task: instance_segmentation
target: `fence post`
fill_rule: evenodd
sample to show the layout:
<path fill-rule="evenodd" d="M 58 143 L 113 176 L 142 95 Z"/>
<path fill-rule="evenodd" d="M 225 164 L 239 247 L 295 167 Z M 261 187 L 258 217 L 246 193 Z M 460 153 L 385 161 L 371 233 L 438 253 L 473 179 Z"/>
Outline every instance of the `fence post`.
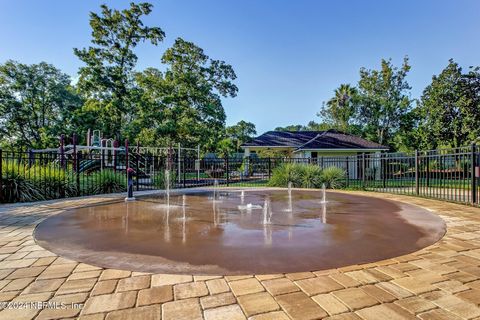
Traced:
<path fill-rule="evenodd" d="M 136 155 L 136 159 L 135 166 L 136 164 L 135 173 L 136 178 L 135 182 L 136 186 L 136 191 L 139 191 L 139 161 L 140 155 L 137 153 Z M 137 149 L 137 151 L 138 152 L 139 149 Z"/>
<path fill-rule="evenodd" d="M 73 169 L 76 170 L 77 155 L 76 153 L 77 147 L 76 149 L 77 141 L 77 136 L 75 133 L 72 135 L 73 153 Z M 78 173 L 77 171 L 76 173 Z"/>
<path fill-rule="evenodd" d="M 350 176 L 349 169 L 349 161 L 350 157 L 348 156 L 346 156 L 346 171 L 345 169 L 346 177 L 346 186 L 348 189 L 349 185 L 349 174 Z"/>
<path fill-rule="evenodd" d="M 225 159 L 226 171 L 226 185 L 229 186 L 229 179 L 230 181 L 229 172 L 229 159 L 228 154 Z"/>
<path fill-rule="evenodd" d="M 129 167 L 129 152 L 128 143 L 128 139 L 125 139 L 125 167 L 127 179 L 128 179 L 128 174 L 127 170 Z"/>
<path fill-rule="evenodd" d="M 419 195 L 419 155 L 418 150 L 415 150 L 415 194 L 418 195 Z"/>
<path fill-rule="evenodd" d="M 477 202 L 477 188 L 476 167 L 476 146 L 474 142 L 471 146 L 471 200 L 472 204 L 476 204 Z"/>
<path fill-rule="evenodd" d="M 180 184 L 181 174 L 181 145 L 182 144 L 178 143 L 178 154 L 177 159 L 178 157 L 177 161 L 178 167 L 178 181 Z"/>
<path fill-rule="evenodd" d="M 34 164 L 34 153 L 32 149 L 29 149 L 28 152 L 28 163 L 29 167 L 33 166 Z"/>
<path fill-rule="evenodd" d="M 79 161 L 78 159 L 77 148 L 77 136 L 75 132 L 72 136 L 73 152 L 73 162 L 72 167 L 73 165 L 73 171 L 75 172 L 76 194 L 78 196 L 80 196 L 80 187 L 79 170 L 79 166 L 77 165 Z"/>
<path fill-rule="evenodd" d="M 116 174 L 117 168 L 117 157 L 118 153 L 117 152 L 117 148 L 119 147 L 119 143 L 118 140 L 114 140 L 113 144 L 114 148 L 113 155 L 113 163 L 114 167 L 113 169 Z"/>
<path fill-rule="evenodd" d="M 3 170 L 2 172 L 3 168 L 2 169 L 3 155 L 2 150 L 0 147 L 0 204 L 3 200 L 3 180 L 2 182 Z"/>
<path fill-rule="evenodd" d="M 185 155 L 184 154 L 183 161 L 183 188 L 186 188 L 186 160 L 187 160 Z"/>
<path fill-rule="evenodd" d="M 106 152 L 105 154 L 106 141 L 102 139 L 101 138 L 100 145 L 102 149 L 101 150 L 101 168 L 102 172 L 106 163 L 106 156 L 105 158 Z"/>
<path fill-rule="evenodd" d="M 365 153 L 362 153 L 362 187 L 365 188 L 366 186 L 366 176 L 365 172 L 366 170 Z"/>
<path fill-rule="evenodd" d="M 430 182 L 430 158 L 428 152 L 426 154 L 426 182 L 425 184 L 428 189 Z"/>
<path fill-rule="evenodd" d="M 197 175 L 197 182 L 199 181 L 200 177 L 200 160 L 201 162 L 200 157 L 200 145 L 197 145 L 197 157 L 196 162 L 198 161 L 198 165 L 197 163 L 195 163 Z"/>
<path fill-rule="evenodd" d="M 65 164 L 64 147 L 64 143 L 65 138 L 64 134 L 61 134 L 60 139 L 60 146 L 59 150 L 60 156 L 60 163 L 62 168 L 65 169 Z"/>
<path fill-rule="evenodd" d="M 269 157 L 268 160 L 268 178 L 270 181 L 271 177 L 271 157 Z"/>
<path fill-rule="evenodd" d="M 81 158 L 79 153 L 76 150 L 75 152 L 76 163 L 74 169 L 76 173 L 76 185 L 77 191 L 76 189 L 77 196 L 81 196 L 80 179 L 80 162 Z"/>
<path fill-rule="evenodd" d="M 382 162 L 383 179 L 383 186 L 384 190 L 386 188 L 387 172 L 387 160 L 386 153 L 382 153 L 382 157 L 381 164 Z"/>

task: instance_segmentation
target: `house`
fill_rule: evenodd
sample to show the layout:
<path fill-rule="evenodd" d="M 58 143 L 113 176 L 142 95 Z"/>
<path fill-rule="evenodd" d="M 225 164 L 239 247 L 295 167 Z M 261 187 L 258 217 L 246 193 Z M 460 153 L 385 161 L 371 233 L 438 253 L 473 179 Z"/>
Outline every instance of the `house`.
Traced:
<path fill-rule="evenodd" d="M 334 166 L 342 168 L 346 171 L 349 178 L 356 179 L 367 173 L 376 179 L 380 179 L 380 162 L 375 155 L 379 154 L 383 151 L 387 151 L 388 147 L 379 144 L 360 137 L 335 130 L 327 130 L 325 131 L 269 131 L 240 146 L 245 150 L 244 156 L 249 157 L 253 154 L 263 150 L 273 150 L 282 152 L 297 161 L 312 163 L 316 163 L 323 168 Z M 364 161 L 360 155 L 366 153 L 375 154 Z"/>
<path fill-rule="evenodd" d="M 363 153 L 378 153 L 382 151 L 387 151 L 388 147 L 379 144 L 362 138 L 357 136 L 330 129 L 325 131 L 269 131 L 240 146 L 245 150 L 245 156 L 249 156 L 251 153 L 255 153 L 262 150 L 270 150 L 283 151 L 288 154 L 293 158 L 310 158 L 344 156 L 355 155 Z"/>

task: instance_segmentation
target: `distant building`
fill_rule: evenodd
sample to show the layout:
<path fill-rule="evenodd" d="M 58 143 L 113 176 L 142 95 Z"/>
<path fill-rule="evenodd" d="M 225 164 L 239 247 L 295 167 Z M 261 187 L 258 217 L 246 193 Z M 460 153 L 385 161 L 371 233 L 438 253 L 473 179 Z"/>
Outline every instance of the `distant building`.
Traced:
<path fill-rule="evenodd" d="M 379 144 L 360 137 L 335 130 L 329 130 L 325 131 L 269 131 L 240 146 L 245 150 L 245 156 L 249 156 L 251 153 L 255 153 L 262 150 L 268 150 L 283 151 L 295 158 L 308 158 L 329 157 L 353 155 L 364 153 L 377 153 L 383 151 L 387 151 L 388 147 Z"/>
<path fill-rule="evenodd" d="M 380 162 L 376 160 L 382 151 L 387 151 L 388 147 L 379 144 L 360 137 L 335 130 L 328 130 L 324 131 L 269 131 L 240 146 L 245 150 L 244 156 L 248 157 L 260 151 L 276 151 L 284 153 L 287 156 L 303 163 L 315 163 L 324 168 L 333 166 L 344 169 L 350 179 L 359 179 L 363 174 L 371 178 L 380 179 Z M 374 154 L 373 156 L 367 157 L 365 161 L 362 160 L 361 154 Z"/>

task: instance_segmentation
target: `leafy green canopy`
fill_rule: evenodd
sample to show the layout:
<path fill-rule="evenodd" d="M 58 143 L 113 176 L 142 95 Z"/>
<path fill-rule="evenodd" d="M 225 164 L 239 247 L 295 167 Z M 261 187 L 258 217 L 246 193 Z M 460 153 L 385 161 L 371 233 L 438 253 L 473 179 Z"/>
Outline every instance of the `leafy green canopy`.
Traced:
<path fill-rule="evenodd" d="M 356 113 L 357 111 L 355 102 L 357 98 L 357 89 L 348 84 L 341 84 L 340 87 L 335 90 L 333 97 L 324 104 L 322 109 L 318 114 L 318 116 L 322 117 L 325 121 L 328 124 L 332 127 L 340 130 L 344 132 L 351 132 L 354 124 Z"/>
<path fill-rule="evenodd" d="M 221 97 L 235 97 L 239 89 L 231 82 L 237 78 L 231 66 L 222 61 L 210 59 L 203 50 L 191 42 L 178 38 L 172 47 L 167 50 L 162 57 L 162 61 L 166 66 L 166 72 L 151 68 L 135 75 L 141 102 L 138 117 L 130 130 L 130 134 L 138 134 L 141 140 L 151 144 L 162 144 L 176 142 L 180 142 L 184 145 L 191 146 L 202 144 L 206 150 L 214 150 L 220 139 L 225 126 L 226 115 L 222 105 Z"/>
<path fill-rule="evenodd" d="M 403 118 L 411 109 L 411 102 L 408 92 L 411 88 L 405 79 L 411 67 L 408 63 L 408 58 L 405 58 L 401 67 L 397 68 L 393 66 L 390 60 L 381 60 L 381 70 L 368 70 L 363 67 L 360 71 L 360 79 L 358 85 L 358 104 L 359 120 L 364 126 L 364 133 L 367 138 L 381 144 L 391 144 L 391 140 L 398 131 L 401 125 Z"/>
<path fill-rule="evenodd" d="M 420 100 L 416 111 L 419 118 L 418 134 L 417 136 L 420 146 L 424 148 L 435 148 L 444 146 L 453 147 L 457 147 L 464 146 L 477 140 L 480 135 L 480 114 L 479 110 L 480 104 L 480 77 L 479 68 L 473 68 L 466 74 L 462 73 L 462 68 L 451 59 L 448 65 L 439 75 L 432 78 L 432 83 L 426 87 Z"/>
<path fill-rule="evenodd" d="M 325 103 L 318 114 L 322 119 L 325 126 L 329 128 L 334 128 L 346 132 L 363 136 L 367 139 L 398 149 L 403 141 L 397 137 L 411 129 L 411 121 L 410 116 L 412 108 L 409 90 L 411 89 L 406 79 L 407 75 L 411 68 L 408 62 L 408 58 L 404 58 L 403 65 L 399 68 L 395 67 L 390 60 L 381 59 L 380 69 L 371 69 L 361 68 L 358 84 L 354 87 L 348 84 L 342 84 L 336 89 L 332 98 Z"/>
<path fill-rule="evenodd" d="M 91 121 L 87 126 L 95 124 L 97 129 L 101 129 L 106 136 L 113 136 L 123 130 L 123 124 L 132 122 L 138 101 L 133 93 L 134 85 L 134 71 L 137 61 L 137 57 L 133 50 L 141 42 L 149 42 L 155 46 L 164 39 L 165 34 L 160 28 L 143 26 L 142 17 L 151 13 L 152 5 L 148 3 L 131 3 L 130 8 L 121 11 L 110 9 L 105 5 L 101 5 L 101 14 L 90 13 L 90 25 L 92 29 L 92 46 L 81 49 L 75 48 L 74 53 L 85 65 L 81 67 L 79 73 L 78 90 L 87 101 L 78 116 Z"/>
<path fill-rule="evenodd" d="M 8 61 L 0 66 L 0 142 L 11 147 L 20 148 L 38 148 L 48 146 L 58 146 L 57 137 L 62 133 L 68 134 L 72 132 L 72 113 L 81 105 L 82 101 L 75 93 L 70 83 L 70 77 L 51 65 L 44 62 L 37 64 L 27 65 L 12 61 Z"/>
<path fill-rule="evenodd" d="M 102 4 L 100 13 L 90 13 L 90 25 L 92 29 L 91 46 L 82 49 L 74 48 L 74 53 L 84 64 L 79 71 L 79 79 L 74 88 L 70 85 L 71 79 L 52 66 L 45 63 L 29 66 L 10 61 L 0 66 L 0 141 L 5 144 L 38 148 L 58 145 L 58 136 L 63 133 L 69 135 L 76 131 L 82 138 L 88 129 L 100 129 L 104 137 L 120 137 L 139 142 L 144 145 L 161 146 L 178 143 L 187 146 L 203 145 L 204 151 L 215 151 L 219 142 L 226 136 L 225 125 L 226 116 L 222 104 L 222 97 L 236 97 L 238 89 L 233 82 L 236 78 L 233 68 L 223 61 L 210 59 L 201 48 L 180 38 L 161 56 L 162 70 L 150 68 L 140 72 L 136 70 L 137 58 L 134 50 L 141 42 L 148 42 L 155 46 L 164 39 L 165 35 L 161 28 L 145 26 L 142 19 L 151 13 L 152 5 L 148 3 L 132 3 L 128 9 L 114 10 Z M 236 149 L 245 136 L 234 136 Z M 247 125 L 246 131 L 252 130 Z"/>

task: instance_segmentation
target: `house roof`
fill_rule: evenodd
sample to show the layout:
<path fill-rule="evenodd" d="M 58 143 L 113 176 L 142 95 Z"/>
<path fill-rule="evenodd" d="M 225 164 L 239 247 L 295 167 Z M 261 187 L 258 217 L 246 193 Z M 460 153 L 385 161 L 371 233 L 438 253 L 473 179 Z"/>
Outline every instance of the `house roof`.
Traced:
<path fill-rule="evenodd" d="M 242 145 L 242 147 L 286 147 L 295 148 L 296 151 L 303 150 L 328 149 L 371 149 L 386 150 L 389 148 L 379 144 L 362 138 L 357 136 L 345 133 L 335 130 L 329 130 L 325 131 L 269 131 L 261 135 Z"/>

